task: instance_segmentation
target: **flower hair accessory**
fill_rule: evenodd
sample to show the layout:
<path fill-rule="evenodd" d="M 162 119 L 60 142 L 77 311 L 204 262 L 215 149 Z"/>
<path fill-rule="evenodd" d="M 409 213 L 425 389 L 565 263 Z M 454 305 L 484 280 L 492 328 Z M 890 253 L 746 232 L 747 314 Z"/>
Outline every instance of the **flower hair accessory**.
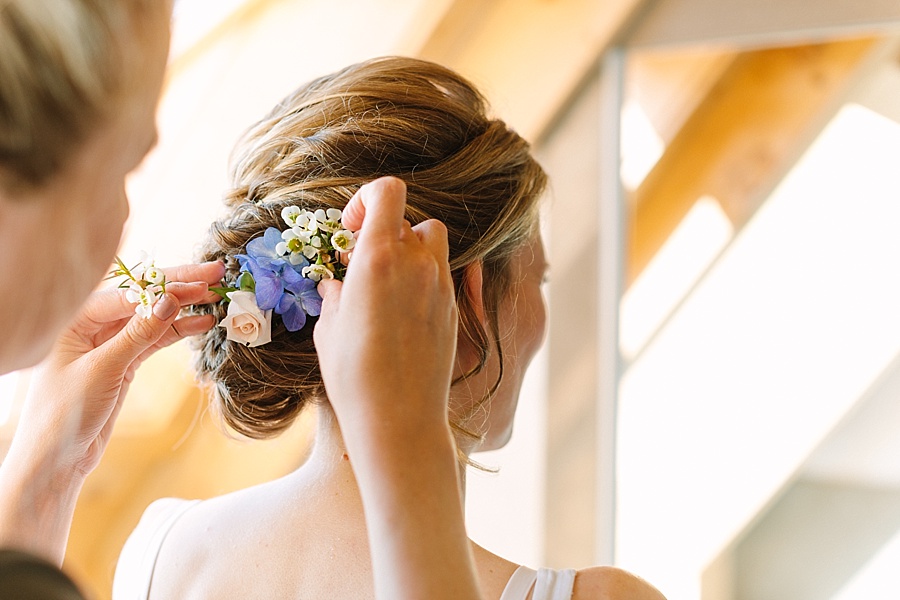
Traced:
<path fill-rule="evenodd" d="M 129 268 L 119 257 L 115 257 L 116 268 L 110 272 L 108 279 L 121 276 L 125 278 L 119 285 L 119 289 L 127 289 L 126 296 L 128 301 L 136 304 L 135 313 L 145 318 L 151 318 L 153 307 L 160 297 L 166 290 L 166 278 L 162 270 L 155 266 L 155 258 L 147 252 L 142 252 L 141 260 L 133 267 Z"/>
<path fill-rule="evenodd" d="M 226 338 L 251 347 L 259 346 L 271 341 L 272 313 L 280 315 L 287 330 L 293 332 L 300 330 L 306 324 L 307 316 L 319 316 L 322 300 L 315 286 L 324 278 L 342 280 L 346 270 L 346 263 L 355 244 L 354 234 L 342 226 L 342 211 L 333 208 L 310 211 L 289 205 L 282 210 L 281 215 L 288 228 L 282 231 L 270 226 L 261 236 L 247 242 L 246 253 L 235 256 L 240 265 L 240 273 L 233 287 L 209 288 L 229 302 L 227 315 L 219 325 L 227 330 Z"/>

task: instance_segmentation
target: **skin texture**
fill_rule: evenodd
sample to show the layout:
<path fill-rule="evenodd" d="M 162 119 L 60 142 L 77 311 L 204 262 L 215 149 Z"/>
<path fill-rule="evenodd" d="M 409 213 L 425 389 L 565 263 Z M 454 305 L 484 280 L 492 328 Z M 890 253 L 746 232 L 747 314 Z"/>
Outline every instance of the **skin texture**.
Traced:
<path fill-rule="evenodd" d="M 451 389 L 450 405 L 458 416 L 473 415 L 467 426 L 483 434 L 483 441 L 464 449 L 468 453 L 502 448 L 509 441 L 521 386 L 528 367 L 542 345 L 546 331 L 546 305 L 542 290 L 548 268 L 540 235 L 535 232 L 530 241 L 513 256 L 509 266 L 511 273 L 511 286 L 499 309 L 500 338 L 504 345 L 504 372 L 499 388 L 488 398 L 488 391 L 499 375 L 499 358 L 496 352 L 492 354 L 484 370 Z M 482 278 L 480 264 L 471 264 L 469 268 L 469 288 L 467 293 L 484 323 L 484 312 L 481 300 L 481 286 Z M 470 348 L 464 339 L 460 339 L 457 346 L 457 357 L 454 378 L 471 369 L 477 361 L 474 349 Z"/>

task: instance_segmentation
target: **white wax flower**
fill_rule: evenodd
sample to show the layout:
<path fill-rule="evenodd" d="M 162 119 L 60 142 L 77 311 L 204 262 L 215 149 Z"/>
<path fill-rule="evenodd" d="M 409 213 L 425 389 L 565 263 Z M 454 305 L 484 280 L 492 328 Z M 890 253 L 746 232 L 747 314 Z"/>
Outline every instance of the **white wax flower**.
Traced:
<path fill-rule="evenodd" d="M 303 211 L 297 206 L 288 206 L 281 210 L 281 215 L 286 224 L 290 227 L 294 227 L 297 223 L 298 218 L 301 216 Z"/>
<path fill-rule="evenodd" d="M 304 267 L 302 270 L 302 275 L 316 282 L 318 282 L 324 278 L 327 279 L 334 279 L 334 274 L 326 266 L 317 264 Z"/>
<path fill-rule="evenodd" d="M 262 311 L 258 307 L 254 293 L 245 291 L 235 291 L 226 294 L 230 301 L 226 317 L 219 323 L 219 327 L 224 327 L 227 332 L 226 336 L 228 340 L 236 341 L 249 347 L 255 347 L 271 342 L 271 332 L 272 310 Z"/>
<path fill-rule="evenodd" d="M 155 265 L 155 251 L 151 251 L 141 250 L 139 258 L 139 263 L 146 266 L 151 266 Z"/>
<path fill-rule="evenodd" d="M 334 208 L 330 208 L 326 210 L 320 208 L 313 213 L 313 218 L 315 221 L 317 230 L 324 231 L 330 233 L 340 229 L 340 221 L 342 217 L 342 211 Z"/>
<path fill-rule="evenodd" d="M 353 233 L 348 230 L 343 230 L 343 229 L 336 232 L 331 239 L 331 245 L 339 250 L 346 252 L 352 249 L 355 245 L 355 238 Z"/>
<path fill-rule="evenodd" d="M 299 232 L 294 228 L 282 232 L 282 237 L 283 241 L 277 244 L 275 250 L 280 256 L 289 255 L 289 260 L 292 265 L 300 264 L 306 262 L 305 255 L 305 245 L 309 239 L 309 234 L 301 230 Z"/>
<path fill-rule="evenodd" d="M 128 301 L 136 304 L 135 313 L 144 318 L 150 318 L 152 315 L 152 310 L 153 306 L 157 300 L 157 295 L 161 289 L 157 286 L 149 286 L 145 288 L 134 282 L 125 294 Z"/>
<path fill-rule="evenodd" d="M 152 284 L 158 285 L 164 282 L 165 276 L 162 270 L 154 266 L 150 266 L 144 271 L 143 275 L 143 279 Z"/>

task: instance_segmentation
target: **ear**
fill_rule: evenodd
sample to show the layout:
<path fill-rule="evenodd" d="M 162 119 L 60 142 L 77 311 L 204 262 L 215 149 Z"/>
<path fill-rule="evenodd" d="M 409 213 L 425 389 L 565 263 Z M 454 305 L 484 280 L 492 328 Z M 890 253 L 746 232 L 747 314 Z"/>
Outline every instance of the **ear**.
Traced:
<path fill-rule="evenodd" d="M 465 306 L 483 327 L 487 327 L 483 298 L 483 269 L 480 261 L 476 261 L 464 267 L 462 294 L 465 298 L 458 298 L 459 307 Z M 457 363 L 453 375 L 454 379 L 461 375 L 470 371 L 478 364 L 479 358 L 478 353 L 464 332 L 461 319 L 457 343 Z"/>
<path fill-rule="evenodd" d="M 464 270 L 464 281 L 465 285 L 464 290 L 466 297 L 467 304 L 472 307 L 477 318 L 485 326 L 485 314 L 483 298 L 483 270 L 481 261 L 476 261 L 466 266 Z"/>

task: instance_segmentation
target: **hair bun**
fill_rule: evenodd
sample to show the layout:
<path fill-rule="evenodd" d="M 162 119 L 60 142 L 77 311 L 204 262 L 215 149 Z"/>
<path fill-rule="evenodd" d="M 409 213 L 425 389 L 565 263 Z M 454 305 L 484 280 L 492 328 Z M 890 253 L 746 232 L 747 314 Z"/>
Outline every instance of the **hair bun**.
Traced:
<path fill-rule="evenodd" d="M 247 243 L 272 226 L 282 230 L 281 209 L 292 204 L 308 210 L 342 208 L 362 185 L 385 174 L 400 177 L 407 183 L 407 216 L 413 223 L 436 217 L 448 227 L 451 264 L 459 298 L 460 331 L 479 351 L 482 365 L 494 349 L 502 356 L 497 324 L 497 308 L 508 286 L 509 254 L 524 243 L 536 225 L 536 204 L 545 184 L 545 174 L 530 154 L 529 145 L 500 121 L 489 118 L 484 98 L 466 80 L 442 66 L 416 59 L 394 57 L 369 60 L 301 86 L 247 132 L 234 153 L 233 188 L 224 199 L 230 214 L 213 224 L 199 259 L 225 261 L 227 282 L 232 283 L 240 270 L 234 255 L 244 253 Z M 197 369 L 201 378 L 215 387 L 218 407 L 226 423 L 239 432 L 256 439 L 271 436 L 287 428 L 306 404 L 326 399 L 312 336 L 315 318 L 310 318 L 303 329 L 290 334 L 276 315 L 270 343 L 251 349 L 225 339 L 224 329 L 217 327 L 198 339 Z M 484 303 L 489 322 L 487 332 L 459 292 L 465 284 L 464 265 L 481 260 L 485 272 Z M 218 304 L 196 308 L 221 320 L 226 308 Z"/>

